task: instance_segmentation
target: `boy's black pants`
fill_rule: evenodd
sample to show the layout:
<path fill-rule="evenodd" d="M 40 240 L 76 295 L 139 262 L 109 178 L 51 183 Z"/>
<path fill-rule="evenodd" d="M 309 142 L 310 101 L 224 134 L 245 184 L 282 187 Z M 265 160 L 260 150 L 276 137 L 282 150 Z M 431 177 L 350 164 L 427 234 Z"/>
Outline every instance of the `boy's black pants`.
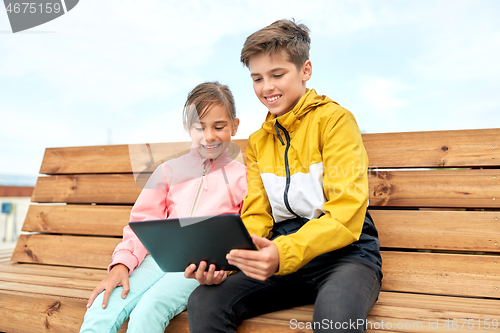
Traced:
<path fill-rule="evenodd" d="M 188 304 L 188 318 L 191 333 L 235 332 L 237 327 L 243 320 L 263 314 L 306 304 L 315 304 L 313 323 L 314 332 L 365 332 L 367 315 L 376 301 L 380 291 L 381 281 L 381 274 L 377 267 L 369 262 L 360 258 L 323 255 L 316 258 L 294 273 L 283 276 L 273 276 L 265 281 L 259 281 L 248 277 L 241 272 L 231 275 L 221 285 L 207 286 L 200 286 L 191 294 Z M 306 324 L 299 318 L 291 318 L 290 328 L 299 330 L 306 328 Z"/>

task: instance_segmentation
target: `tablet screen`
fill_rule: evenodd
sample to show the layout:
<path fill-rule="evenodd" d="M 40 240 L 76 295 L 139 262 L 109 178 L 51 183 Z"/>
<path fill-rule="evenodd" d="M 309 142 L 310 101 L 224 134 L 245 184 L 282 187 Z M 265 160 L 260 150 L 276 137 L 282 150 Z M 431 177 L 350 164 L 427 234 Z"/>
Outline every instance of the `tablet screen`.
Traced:
<path fill-rule="evenodd" d="M 205 261 L 209 264 L 216 264 L 216 270 L 239 270 L 234 266 L 229 264 L 226 259 L 226 254 L 233 249 L 241 249 L 256 250 L 256 249 L 239 215 L 233 214 L 223 215 L 149 221 L 134 222 L 128 223 L 153 258 L 164 272 L 183 272 L 189 264 L 194 263 L 198 265 L 200 261 Z"/>

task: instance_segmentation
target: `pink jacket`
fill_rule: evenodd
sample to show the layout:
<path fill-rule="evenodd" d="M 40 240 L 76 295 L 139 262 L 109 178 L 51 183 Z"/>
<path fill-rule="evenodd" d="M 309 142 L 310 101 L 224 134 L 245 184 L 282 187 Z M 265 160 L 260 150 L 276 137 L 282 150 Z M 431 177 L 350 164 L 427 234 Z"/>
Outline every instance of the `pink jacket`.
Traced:
<path fill-rule="evenodd" d="M 178 158 L 165 162 L 154 171 L 138 198 L 131 212 L 130 221 L 142 221 L 182 217 L 240 213 L 244 198 L 247 192 L 246 167 L 240 163 L 228 157 L 227 150 L 214 161 L 201 158 L 196 149 L 192 149 L 189 153 Z M 129 275 L 138 267 L 148 253 L 143 245 L 128 225 L 123 229 L 123 240 L 114 250 L 112 263 L 108 266 L 108 271 L 115 265 L 121 263 L 129 268 Z"/>

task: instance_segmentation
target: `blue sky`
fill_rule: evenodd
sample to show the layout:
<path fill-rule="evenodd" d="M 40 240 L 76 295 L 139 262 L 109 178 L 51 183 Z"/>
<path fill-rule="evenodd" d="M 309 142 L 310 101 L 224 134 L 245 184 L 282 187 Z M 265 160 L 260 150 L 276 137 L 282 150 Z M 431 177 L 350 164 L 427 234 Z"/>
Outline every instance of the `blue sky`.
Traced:
<path fill-rule="evenodd" d="M 0 174 L 37 176 L 45 147 L 80 146 L 190 140 L 182 128 L 181 108 L 189 91 L 200 82 L 214 79 L 230 86 L 235 96 L 241 125 L 236 138 L 245 138 L 259 127 L 267 112 L 254 95 L 248 70 L 239 63 L 239 54 L 246 36 L 280 18 L 294 18 L 310 27 L 312 42 L 310 56 L 313 66 L 313 76 L 307 85 L 336 101 L 354 114 L 362 131 L 366 133 L 464 129 L 500 127 L 500 0 L 346 1 L 249 1 L 81 0 L 73 10 L 53 21 L 20 33 L 12 34 L 6 12 L 0 9 Z"/>

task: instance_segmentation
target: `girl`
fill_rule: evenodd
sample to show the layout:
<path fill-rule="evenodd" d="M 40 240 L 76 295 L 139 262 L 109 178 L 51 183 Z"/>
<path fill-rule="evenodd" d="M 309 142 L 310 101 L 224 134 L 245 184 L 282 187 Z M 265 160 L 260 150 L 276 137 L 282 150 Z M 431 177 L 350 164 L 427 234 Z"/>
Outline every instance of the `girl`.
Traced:
<path fill-rule="evenodd" d="M 184 124 L 190 135 L 193 149 L 187 154 L 164 163 L 157 168 L 148 181 L 137 200 L 131 212 L 130 221 L 140 221 L 193 216 L 203 216 L 230 213 L 239 213 L 247 190 L 245 166 L 231 159 L 228 155 L 228 148 L 239 124 L 239 120 L 236 116 L 233 96 L 227 86 L 214 82 L 207 82 L 199 85 L 190 92 L 184 107 Z M 171 319 L 185 309 L 189 295 L 198 285 L 197 280 L 184 278 L 183 272 L 173 273 L 163 273 L 130 228 L 125 226 L 123 240 L 116 248 L 113 254 L 113 260 L 108 269 L 108 276 L 95 288 L 90 297 L 81 332 L 116 332 L 129 315 L 128 332 L 163 332 Z M 217 273 L 216 279 L 224 280 L 226 276 L 225 272 Z M 113 291 L 118 286 L 123 287 Z"/>

